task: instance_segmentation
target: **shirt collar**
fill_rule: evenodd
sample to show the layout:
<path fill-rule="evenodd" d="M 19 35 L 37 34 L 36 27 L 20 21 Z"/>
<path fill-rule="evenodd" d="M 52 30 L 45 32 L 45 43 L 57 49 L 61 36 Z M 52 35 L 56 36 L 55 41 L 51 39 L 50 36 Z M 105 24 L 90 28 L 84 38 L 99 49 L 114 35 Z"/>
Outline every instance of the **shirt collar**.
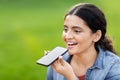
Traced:
<path fill-rule="evenodd" d="M 99 46 L 98 45 L 98 50 L 99 50 L 97 59 L 96 60 L 94 64 L 90 69 L 96 68 L 103 69 L 104 69 L 105 63 L 105 51 Z"/>

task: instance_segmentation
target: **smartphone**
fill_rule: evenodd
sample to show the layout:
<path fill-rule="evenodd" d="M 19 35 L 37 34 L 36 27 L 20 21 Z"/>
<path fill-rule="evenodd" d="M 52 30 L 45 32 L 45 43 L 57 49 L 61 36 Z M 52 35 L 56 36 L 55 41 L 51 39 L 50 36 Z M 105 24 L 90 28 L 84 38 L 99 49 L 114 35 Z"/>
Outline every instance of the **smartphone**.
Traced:
<path fill-rule="evenodd" d="M 37 64 L 43 65 L 44 66 L 48 66 L 52 64 L 53 62 L 57 60 L 59 56 L 61 56 L 67 52 L 68 50 L 68 49 L 61 47 L 57 46 L 59 47 L 56 47 L 52 50 L 46 55 L 41 58 L 38 60 L 37 59 Z"/>

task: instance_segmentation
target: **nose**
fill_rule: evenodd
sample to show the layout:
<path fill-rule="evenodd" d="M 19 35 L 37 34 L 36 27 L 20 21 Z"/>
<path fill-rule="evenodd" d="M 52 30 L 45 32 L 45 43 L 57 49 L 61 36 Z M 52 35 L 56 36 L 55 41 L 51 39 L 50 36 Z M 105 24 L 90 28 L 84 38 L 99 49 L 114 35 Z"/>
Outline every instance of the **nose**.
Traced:
<path fill-rule="evenodd" d="M 73 35 L 71 31 L 67 31 L 69 32 L 66 32 L 65 37 L 67 39 L 72 39 L 73 37 Z"/>

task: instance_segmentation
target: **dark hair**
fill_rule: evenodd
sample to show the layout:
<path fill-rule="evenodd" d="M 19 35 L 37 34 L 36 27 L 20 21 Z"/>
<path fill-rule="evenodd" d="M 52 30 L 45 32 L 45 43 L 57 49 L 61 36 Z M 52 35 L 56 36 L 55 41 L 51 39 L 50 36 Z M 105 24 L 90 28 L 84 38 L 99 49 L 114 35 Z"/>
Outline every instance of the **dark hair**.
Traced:
<path fill-rule="evenodd" d="M 112 42 L 105 34 L 106 34 L 106 26 L 107 24 L 106 19 L 103 12 L 97 7 L 95 5 L 88 3 L 80 3 L 74 6 L 69 10 L 65 16 L 65 19 L 67 15 L 75 15 L 83 19 L 86 23 L 93 33 L 94 33 L 98 30 L 101 30 L 102 34 L 102 35 L 99 41 L 95 43 L 95 49 L 98 50 L 98 46 L 100 46 L 102 49 L 111 51 L 112 52 L 116 54 L 116 53 L 113 47 Z"/>

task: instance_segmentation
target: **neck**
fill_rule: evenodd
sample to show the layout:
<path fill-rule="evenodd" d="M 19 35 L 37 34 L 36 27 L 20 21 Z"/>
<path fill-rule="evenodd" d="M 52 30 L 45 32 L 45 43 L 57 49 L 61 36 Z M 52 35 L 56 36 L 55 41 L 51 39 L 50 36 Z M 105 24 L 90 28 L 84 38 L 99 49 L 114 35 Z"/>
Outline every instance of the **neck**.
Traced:
<path fill-rule="evenodd" d="M 74 64 L 81 65 L 86 68 L 91 67 L 94 63 L 97 57 L 97 55 L 98 55 L 96 50 L 94 48 L 93 50 L 89 50 L 89 51 L 85 53 L 81 53 L 77 55 L 73 55 L 72 61 L 76 63 Z"/>

